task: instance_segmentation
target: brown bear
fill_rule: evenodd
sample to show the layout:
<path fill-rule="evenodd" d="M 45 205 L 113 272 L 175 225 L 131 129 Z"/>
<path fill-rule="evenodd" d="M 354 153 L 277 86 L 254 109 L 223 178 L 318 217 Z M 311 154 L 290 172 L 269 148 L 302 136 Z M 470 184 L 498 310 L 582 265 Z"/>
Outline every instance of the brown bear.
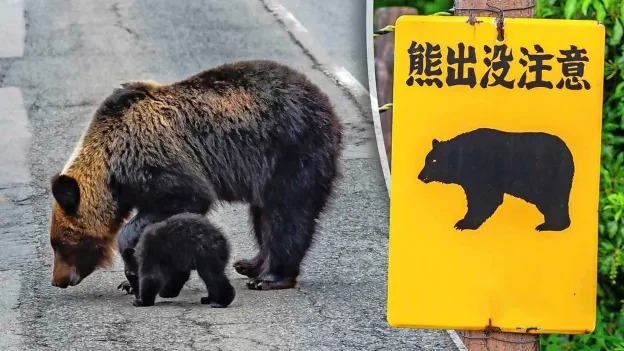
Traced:
<path fill-rule="evenodd" d="M 343 129 L 327 96 L 304 75 L 282 64 L 264 60 L 250 60 L 226 64 L 204 71 L 180 81 L 165 85 L 149 81 L 123 84 L 102 102 L 62 171 L 52 178 L 51 186 L 54 202 L 51 218 L 50 240 L 54 253 L 52 285 L 62 288 L 77 285 L 97 268 L 111 265 L 114 261 L 117 232 L 133 210 L 140 216 L 161 219 L 184 212 L 206 214 L 216 201 L 249 203 L 251 221 L 259 250 L 254 258 L 237 260 L 233 265 L 238 272 L 249 277 L 248 288 L 263 290 L 293 288 L 300 273 L 300 265 L 312 242 L 318 218 L 325 208 L 339 174 L 338 165 L 343 147 Z"/>

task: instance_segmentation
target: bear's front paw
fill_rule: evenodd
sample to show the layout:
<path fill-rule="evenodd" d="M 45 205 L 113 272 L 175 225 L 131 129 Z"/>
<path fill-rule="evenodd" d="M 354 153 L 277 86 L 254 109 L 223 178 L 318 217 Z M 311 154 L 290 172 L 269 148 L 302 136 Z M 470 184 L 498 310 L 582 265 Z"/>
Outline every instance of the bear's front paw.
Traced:
<path fill-rule="evenodd" d="M 464 218 L 460 220 L 455 224 L 454 228 L 461 231 L 462 230 L 473 230 L 477 229 L 480 225 L 474 222 L 475 221 L 468 220 Z"/>
<path fill-rule="evenodd" d="M 253 278 L 247 281 L 247 285 L 248 289 L 253 290 L 269 290 L 290 289 L 296 286 L 296 278 L 279 278 L 272 275 L 268 275 L 258 278 Z"/>
<path fill-rule="evenodd" d="M 139 299 L 135 299 L 133 302 L 133 306 L 138 307 L 142 307 L 153 306 L 154 304 L 153 302 L 149 303 L 150 302 L 144 302 L 143 300 Z"/>
<path fill-rule="evenodd" d="M 119 285 L 117 289 L 119 290 L 126 291 L 127 294 L 134 294 L 134 290 L 129 282 L 129 281 L 126 280 Z"/>

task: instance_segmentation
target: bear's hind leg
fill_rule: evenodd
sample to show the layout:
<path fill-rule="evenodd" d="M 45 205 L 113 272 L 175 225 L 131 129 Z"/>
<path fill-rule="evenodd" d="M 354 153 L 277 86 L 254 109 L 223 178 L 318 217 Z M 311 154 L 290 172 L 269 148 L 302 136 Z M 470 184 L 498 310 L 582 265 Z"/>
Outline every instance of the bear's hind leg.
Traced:
<path fill-rule="evenodd" d="M 316 229 L 316 222 L 327 198 L 318 193 L 309 197 L 305 203 L 286 205 L 281 204 L 266 212 L 268 228 L 264 231 L 265 235 L 263 239 L 263 249 L 267 254 L 263 267 L 262 274 L 257 278 L 248 280 L 247 287 L 253 290 L 273 290 L 294 288 L 300 271 L 300 265 L 312 242 Z"/>
<path fill-rule="evenodd" d="M 493 215 L 497 208 L 502 204 L 504 193 L 501 191 L 496 191 L 489 189 L 470 190 L 466 189 L 466 193 L 468 209 L 465 217 L 457 222 L 454 227 L 458 230 L 476 230 L 489 218 Z"/>
<path fill-rule="evenodd" d="M 328 150 L 317 150 L 312 153 L 301 151 L 286 155 L 276 167 L 280 171 L 275 174 L 265 189 L 263 201 L 264 206 L 261 220 L 262 238 L 261 252 L 265 255 L 260 275 L 247 281 L 247 287 L 252 290 L 270 290 L 295 288 L 302 261 L 311 245 L 316 229 L 317 220 L 324 209 L 333 189 L 337 171 L 336 160 Z"/>
<path fill-rule="evenodd" d="M 264 260 L 262 255 L 262 251 L 259 250 L 253 259 L 242 259 L 234 262 L 233 266 L 239 274 L 252 278 L 256 278 L 260 273 Z M 250 205 L 250 215 L 253 225 L 253 229 L 258 248 L 261 248 L 262 244 L 262 218 L 263 210 L 261 207 L 254 205 Z"/>
<path fill-rule="evenodd" d="M 224 308 L 230 305 L 235 297 L 235 290 L 226 276 L 223 271 L 214 266 L 203 264 L 197 270 L 198 274 L 205 284 L 209 295 L 200 299 L 201 304 L 210 304 L 211 307 L 216 308 Z"/>
<path fill-rule="evenodd" d="M 570 226 L 571 222 L 569 215 L 569 209 L 567 201 L 563 202 L 559 201 L 554 203 L 542 204 L 537 205 L 538 210 L 544 215 L 544 222 L 536 227 L 535 230 L 540 231 L 562 231 L 566 229 Z"/>

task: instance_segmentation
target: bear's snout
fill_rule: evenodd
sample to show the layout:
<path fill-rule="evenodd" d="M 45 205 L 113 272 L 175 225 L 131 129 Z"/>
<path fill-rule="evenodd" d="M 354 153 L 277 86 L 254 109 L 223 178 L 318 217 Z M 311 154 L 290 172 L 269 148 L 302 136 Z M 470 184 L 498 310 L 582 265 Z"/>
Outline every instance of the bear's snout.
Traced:
<path fill-rule="evenodd" d="M 424 169 L 419 173 L 418 178 L 418 179 L 426 184 L 430 182 L 431 181 L 427 176 Z"/>
<path fill-rule="evenodd" d="M 56 261 L 53 268 L 53 272 L 51 281 L 51 285 L 60 288 L 64 289 L 70 286 L 76 286 L 82 281 L 83 277 L 77 272 L 76 267 L 71 266 L 63 262 Z"/>

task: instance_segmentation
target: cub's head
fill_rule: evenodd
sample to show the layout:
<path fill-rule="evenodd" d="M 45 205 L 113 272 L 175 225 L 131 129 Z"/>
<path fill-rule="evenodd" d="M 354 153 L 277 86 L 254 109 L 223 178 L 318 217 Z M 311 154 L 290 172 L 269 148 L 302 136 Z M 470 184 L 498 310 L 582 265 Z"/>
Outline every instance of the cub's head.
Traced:
<path fill-rule="evenodd" d="M 117 236 L 117 247 L 122 257 L 124 264 L 124 273 L 128 282 L 136 295 L 138 292 L 139 266 L 138 262 L 135 256 L 135 248 L 139 240 L 143 228 L 149 223 L 147 219 L 140 216 L 137 216 L 123 226 Z"/>
<path fill-rule="evenodd" d="M 53 270 L 51 284 L 57 287 L 64 288 L 77 285 L 97 268 L 110 265 L 114 262 L 114 235 L 110 236 L 110 230 L 103 216 L 94 215 L 91 211 L 83 209 L 85 203 L 90 200 L 81 191 L 81 187 L 76 179 L 70 176 L 57 174 L 51 179 L 51 188 L 54 199 L 54 204 L 51 218 L 50 241 L 54 254 Z"/>
<path fill-rule="evenodd" d="M 452 183 L 453 181 L 454 169 L 457 167 L 453 164 L 454 160 L 454 153 L 451 145 L 446 142 L 441 142 L 436 139 L 433 139 L 432 144 L 432 148 L 425 158 L 425 164 L 418 176 L 418 179 L 427 184 L 431 182 Z"/>

